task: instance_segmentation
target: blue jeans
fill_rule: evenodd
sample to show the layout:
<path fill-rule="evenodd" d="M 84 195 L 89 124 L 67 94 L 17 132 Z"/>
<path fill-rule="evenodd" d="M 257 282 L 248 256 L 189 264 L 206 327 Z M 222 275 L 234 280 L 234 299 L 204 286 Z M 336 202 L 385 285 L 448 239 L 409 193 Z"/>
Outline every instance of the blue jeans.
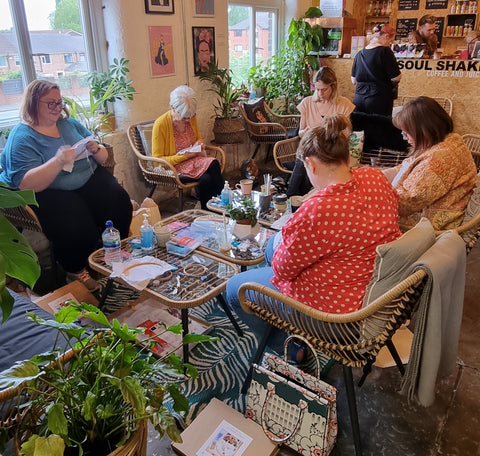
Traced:
<path fill-rule="evenodd" d="M 255 282 L 268 287 L 274 290 L 279 291 L 270 281 L 273 276 L 273 272 L 271 267 L 264 267 L 260 268 L 254 268 L 233 276 L 227 284 L 226 293 L 227 302 L 238 316 L 249 328 L 255 335 L 260 340 L 267 329 L 270 325 L 255 315 L 247 313 L 241 307 L 238 295 L 239 287 L 246 282 Z M 267 345 L 281 355 L 283 352 L 284 341 L 288 335 L 283 331 L 273 328 Z"/>

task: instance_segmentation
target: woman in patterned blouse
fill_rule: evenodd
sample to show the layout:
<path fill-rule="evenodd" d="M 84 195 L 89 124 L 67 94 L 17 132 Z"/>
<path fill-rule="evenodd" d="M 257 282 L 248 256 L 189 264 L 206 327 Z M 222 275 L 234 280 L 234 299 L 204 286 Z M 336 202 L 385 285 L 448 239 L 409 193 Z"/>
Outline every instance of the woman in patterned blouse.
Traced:
<path fill-rule="evenodd" d="M 422 96 L 408 102 L 394 118 L 393 123 L 399 129 L 412 148 L 410 155 L 398 166 L 385 170 L 385 174 L 399 194 L 400 227 L 404 230 L 412 228 L 423 215 L 429 219 L 436 230 L 453 229 L 461 224 L 466 206 L 477 179 L 476 168 L 471 153 L 460 135 L 453 132 L 453 123 L 451 118 L 434 99 Z"/>
<path fill-rule="evenodd" d="M 393 188 L 380 170 L 371 168 L 350 169 L 348 141 L 345 130 L 350 128 L 350 122 L 347 117 L 340 115 L 326 118 L 324 125 L 312 129 L 302 138 L 297 154 L 303 162 L 316 192 L 304 202 L 282 229 L 282 241 L 276 249 L 272 261 L 272 267 L 252 269 L 233 277 L 227 285 L 227 298 L 230 304 L 244 322 L 259 336 L 264 332 L 266 323 L 241 309 L 237 294 L 239 286 L 246 281 L 254 281 L 278 290 L 308 305 L 326 312 L 339 313 L 352 312 L 360 307 L 373 270 L 377 246 L 394 240 L 401 235 L 398 225 L 398 198 Z M 277 333 L 272 348 L 281 346 L 285 333 Z"/>

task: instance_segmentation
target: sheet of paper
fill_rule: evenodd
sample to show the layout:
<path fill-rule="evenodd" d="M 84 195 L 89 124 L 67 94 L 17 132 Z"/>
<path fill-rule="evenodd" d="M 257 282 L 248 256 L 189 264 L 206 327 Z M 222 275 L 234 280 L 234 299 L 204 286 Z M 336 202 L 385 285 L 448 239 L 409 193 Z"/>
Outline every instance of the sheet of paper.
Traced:
<path fill-rule="evenodd" d="M 241 456 L 245 451 L 252 441 L 253 439 L 239 429 L 224 420 L 220 424 L 197 452 L 197 456 Z"/>
<path fill-rule="evenodd" d="M 86 144 L 91 141 L 95 141 L 93 135 L 91 135 L 82 139 L 70 147 L 75 150 L 75 161 L 85 158 L 92 154 L 86 149 Z M 74 164 L 72 163 L 64 166 L 63 170 L 68 172 L 72 172 Z M 69 147 L 68 145 L 64 147 Z"/>
<path fill-rule="evenodd" d="M 202 151 L 201 145 L 200 144 L 196 144 L 198 145 L 191 146 L 181 150 L 177 152 L 178 155 L 182 155 L 188 152 L 193 153 L 197 153 Z"/>

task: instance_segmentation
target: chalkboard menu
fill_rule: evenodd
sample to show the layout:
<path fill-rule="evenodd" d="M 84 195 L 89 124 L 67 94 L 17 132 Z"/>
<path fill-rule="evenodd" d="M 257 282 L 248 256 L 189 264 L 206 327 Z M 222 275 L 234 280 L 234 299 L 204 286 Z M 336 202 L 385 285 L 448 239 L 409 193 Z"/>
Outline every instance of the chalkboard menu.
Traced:
<path fill-rule="evenodd" d="M 396 30 L 396 38 L 398 39 L 402 38 L 406 38 L 410 32 L 415 31 L 417 28 L 417 19 L 415 18 L 405 18 L 401 19 L 397 19 Z"/>
<path fill-rule="evenodd" d="M 437 17 L 437 19 L 435 23 L 435 34 L 437 35 L 438 39 L 438 46 L 441 46 L 442 39 L 444 27 L 445 17 Z"/>
<path fill-rule="evenodd" d="M 419 8 L 419 0 L 399 0 L 399 3 L 398 10 L 418 10 Z"/>
<path fill-rule="evenodd" d="M 426 9 L 447 9 L 448 5 L 448 0 L 426 0 Z"/>

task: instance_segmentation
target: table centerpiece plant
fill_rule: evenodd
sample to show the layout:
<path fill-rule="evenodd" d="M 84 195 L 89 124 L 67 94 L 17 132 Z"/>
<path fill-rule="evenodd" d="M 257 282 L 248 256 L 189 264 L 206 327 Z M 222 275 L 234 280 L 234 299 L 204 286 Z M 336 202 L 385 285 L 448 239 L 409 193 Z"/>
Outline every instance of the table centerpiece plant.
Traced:
<path fill-rule="evenodd" d="M 253 201 L 249 196 L 244 196 L 239 200 L 228 204 L 226 208 L 226 213 L 235 223 L 232 232 L 240 239 L 256 235 L 259 231 L 259 227 L 257 215 L 258 210 L 255 206 Z"/>
<path fill-rule="evenodd" d="M 0 448 L 5 437 L 18 436 L 15 442 L 17 448 L 21 447 L 21 453 L 30 456 L 90 455 L 101 456 L 112 453 L 116 455 L 124 454 L 120 450 L 135 438 L 136 432 L 143 432 L 144 438 L 136 438 L 140 445 L 146 445 L 146 421 L 150 421 L 162 437 L 165 433 L 174 442 L 182 442 L 172 413 L 164 405 L 165 396 L 169 394 L 173 401 L 173 411 L 188 411 L 188 399 L 183 395 L 175 382 L 162 380 L 162 375 L 197 377 L 196 367 L 182 362 L 178 356 L 171 354 L 165 359 L 157 360 L 145 345 L 139 345 L 138 334 L 144 330 L 121 325 L 115 318 L 110 323 L 104 313 L 94 306 L 84 303 L 71 303 L 57 312 L 52 320 L 44 320 L 33 313 L 28 313 L 28 318 L 36 324 L 56 329 L 59 334 L 51 352 L 38 355 L 27 361 L 21 361 L 0 374 L 0 391 L 9 388 L 18 396 L 18 403 L 24 411 L 18 423 L 0 433 Z M 188 334 L 184 336 L 183 343 L 212 341 L 217 339 L 209 336 Z M 181 335 L 181 324 L 164 329 Z"/>

